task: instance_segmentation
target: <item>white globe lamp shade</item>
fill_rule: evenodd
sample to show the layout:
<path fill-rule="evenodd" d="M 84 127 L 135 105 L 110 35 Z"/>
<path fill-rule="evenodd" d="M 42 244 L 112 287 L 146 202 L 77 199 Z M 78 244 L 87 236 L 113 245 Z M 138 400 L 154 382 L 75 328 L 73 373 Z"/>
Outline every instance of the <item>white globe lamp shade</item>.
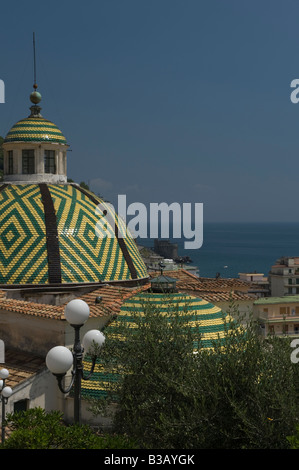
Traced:
<path fill-rule="evenodd" d="M 51 349 L 48 353 L 46 357 L 46 364 L 49 370 L 54 374 L 65 374 L 69 370 L 73 363 L 73 355 L 70 350 L 63 346 L 56 346 Z"/>
<path fill-rule="evenodd" d="M 12 394 L 12 390 L 11 387 L 7 386 L 5 386 L 2 391 L 2 393 L 1 391 L 3 397 L 5 398 L 9 398 Z"/>
<path fill-rule="evenodd" d="M 4 368 L 0 370 L 0 378 L 2 379 L 6 379 L 9 375 L 9 371 L 6 369 Z"/>
<path fill-rule="evenodd" d="M 90 310 L 89 312 L 89 307 L 87 303 L 80 299 L 74 299 L 71 301 L 66 305 L 64 313 L 67 320 L 70 324 L 75 325 L 80 325 L 84 324 L 87 320 L 89 316 Z"/>
<path fill-rule="evenodd" d="M 82 341 L 82 345 L 84 349 L 84 352 L 87 353 L 91 350 L 93 345 L 95 345 L 98 347 L 102 347 L 105 341 L 105 337 L 103 333 L 101 331 L 97 330 L 89 330 L 84 336 Z"/>

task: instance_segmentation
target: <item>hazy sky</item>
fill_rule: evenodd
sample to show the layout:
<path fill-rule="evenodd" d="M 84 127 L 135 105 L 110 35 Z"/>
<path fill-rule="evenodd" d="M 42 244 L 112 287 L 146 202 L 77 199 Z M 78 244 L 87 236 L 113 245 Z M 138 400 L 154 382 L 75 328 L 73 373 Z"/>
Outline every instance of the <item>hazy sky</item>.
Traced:
<path fill-rule="evenodd" d="M 299 1 L 291 0 L 119 0 L 33 2 L 27 1 L 2 2 L 0 35 L 1 53 L 0 79 L 5 81 L 5 103 L 0 105 L 0 135 L 4 136 L 15 122 L 29 115 L 29 98 L 33 83 L 32 33 L 36 34 L 37 81 L 43 98 L 41 103 L 43 116 L 57 124 L 67 138 L 71 150 L 68 154 L 68 176 L 77 181 L 88 181 L 92 190 L 115 203 L 117 194 L 126 194 L 128 202 L 200 202 L 204 204 L 204 220 L 209 221 L 299 221 L 299 105 L 291 102 L 291 81 L 299 77 Z"/>

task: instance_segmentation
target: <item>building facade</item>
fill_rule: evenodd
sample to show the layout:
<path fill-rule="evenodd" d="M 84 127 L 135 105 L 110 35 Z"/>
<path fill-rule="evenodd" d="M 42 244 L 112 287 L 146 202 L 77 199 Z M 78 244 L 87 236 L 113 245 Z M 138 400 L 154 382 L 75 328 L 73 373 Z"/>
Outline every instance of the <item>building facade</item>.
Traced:
<path fill-rule="evenodd" d="M 265 336 L 272 335 L 284 336 L 282 335 L 295 336 L 299 335 L 299 295 L 291 295 L 293 296 L 270 297 L 260 298 L 254 302 L 254 312 L 255 316 L 259 321 Z"/>
<path fill-rule="evenodd" d="M 299 295 L 299 257 L 280 257 L 276 262 L 271 268 L 269 275 L 269 280 L 271 296 L 278 297 L 286 295 Z"/>

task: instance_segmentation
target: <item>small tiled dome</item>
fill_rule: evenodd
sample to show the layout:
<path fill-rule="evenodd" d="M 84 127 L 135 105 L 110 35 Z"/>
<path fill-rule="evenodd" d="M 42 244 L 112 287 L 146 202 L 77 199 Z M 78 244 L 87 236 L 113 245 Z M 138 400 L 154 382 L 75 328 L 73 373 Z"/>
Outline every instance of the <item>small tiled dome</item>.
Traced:
<path fill-rule="evenodd" d="M 17 122 L 9 131 L 5 138 L 4 143 L 19 142 L 50 142 L 62 144 L 67 144 L 66 138 L 64 136 L 57 126 L 52 122 L 42 117 L 36 116 L 31 116 Z"/>
<path fill-rule="evenodd" d="M 123 324 L 129 324 L 133 335 L 135 327 L 134 318 L 138 315 L 143 316 L 145 309 L 150 303 L 161 315 L 166 314 L 170 322 L 176 311 L 182 316 L 183 324 L 185 317 L 194 333 L 194 351 L 198 350 L 198 332 L 201 336 L 200 341 L 200 347 L 207 348 L 213 348 L 213 342 L 219 339 L 222 344 L 225 340 L 225 334 L 227 326 L 231 318 L 227 315 L 218 307 L 204 300 L 188 294 L 178 292 L 167 294 L 163 294 L 148 292 L 142 292 L 131 297 L 124 302 L 118 315 L 103 332 L 107 338 L 112 338 L 119 344 L 127 339 L 123 336 Z M 82 388 L 82 394 L 86 397 L 99 397 L 107 395 L 107 387 L 112 383 L 117 381 L 117 375 L 110 370 L 106 369 L 103 365 L 98 365 L 94 374 L 88 381 L 83 381 Z M 91 359 L 87 356 L 85 360 L 85 368 L 89 371 L 91 364 Z"/>
<path fill-rule="evenodd" d="M 135 241 L 127 230 L 124 222 L 111 212 L 111 207 L 92 193 L 75 184 L 9 184 L 0 185 L 0 285 L 9 287 L 22 286 L 52 286 L 96 284 L 119 281 L 123 282 L 144 280 L 148 278 L 147 270 L 140 255 Z M 107 228 L 107 236 L 102 236 L 98 231 L 100 219 L 104 221 Z"/>

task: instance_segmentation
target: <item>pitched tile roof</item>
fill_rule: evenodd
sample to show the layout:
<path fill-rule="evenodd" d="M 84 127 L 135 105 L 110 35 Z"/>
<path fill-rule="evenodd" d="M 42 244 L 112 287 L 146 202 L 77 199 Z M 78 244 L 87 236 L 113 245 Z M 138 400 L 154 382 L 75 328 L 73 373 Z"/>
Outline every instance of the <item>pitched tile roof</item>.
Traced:
<path fill-rule="evenodd" d="M 177 279 L 177 287 L 181 292 L 192 293 L 196 294 L 199 297 L 210 302 L 214 303 L 233 300 L 237 301 L 250 300 L 254 300 L 258 297 L 248 292 L 252 285 L 252 284 L 247 281 L 243 281 L 239 279 L 213 278 L 208 278 L 198 277 L 184 269 L 180 269 L 176 271 L 164 271 L 163 274 L 171 275 L 171 277 Z M 151 278 L 158 276 L 161 273 L 155 272 L 150 274 Z"/>
<path fill-rule="evenodd" d="M 177 271 L 164 271 L 164 273 L 177 280 L 177 287 L 180 292 L 192 293 L 203 299 L 213 303 L 232 300 L 251 300 L 257 297 L 248 293 L 251 284 L 246 281 L 242 281 L 238 279 L 227 279 L 199 278 L 183 269 Z M 123 287 L 115 285 L 104 285 L 90 292 L 79 296 L 90 306 L 90 318 L 95 317 L 112 316 L 118 314 L 124 301 L 139 292 L 144 291 L 150 288 L 150 282 L 138 288 Z M 0 310 L 4 310 L 12 312 L 44 318 L 60 320 L 65 320 L 64 313 L 64 309 L 67 302 L 61 305 L 52 305 L 23 300 L 11 299 L 7 297 L 5 291 L 0 291 Z M 149 274 L 151 278 L 161 275 L 160 272 L 153 272 Z M 101 300 L 97 304 L 96 299 L 101 296 Z"/>
<path fill-rule="evenodd" d="M 87 294 L 82 295 L 80 298 L 88 304 L 90 308 L 90 316 L 95 317 L 111 315 L 117 315 L 119 312 L 124 301 L 128 298 L 132 296 L 141 291 L 145 290 L 149 288 L 149 283 L 139 288 L 132 288 L 109 285 L 104 286 L 97 289 Z M 98 303 L 96 303 L 96 299 L 100 296 L 102 300 Z"/>
<path fill-rule="evenodd" d="M 80 298 L 86 302 L 90 308 L 90 317 L 98 317 L 116 315 L 119 311 L 124 300 L 142 290 L 148 289 L 149 285 L 145 285 L 139 288 L 132 288 L 109 285 L 105 285 L 89 293 L 81 295 Z M 65 320 L 64 311 L 67 301 L 61 305 L 54 305 L 7 298 L 4 291 L 0 291 L 0 310 L 4 310 L 12 312 L 44 318 L 59 320 Z M 96 303 L 96 298 L 100 296 L 102 300 L 98 303 Z"/>
<path fill-rule="evenodd" d="M 215 291 L 229 291 L 238 289 L 239 290 L 247 291 L 251 285 L 249 282 L 234 278 L 210 278 L 198 277 L 184 269 L 179 269 L 176 271 L 164 271 L 163 274 L 168 275 L 172 277 L 177 279 L 177 288 L 188 288 L 196 290 Z M 151 272 L 150 274 L 151 278 L 155 277 L 160 274 L 157 272 Z"/>
<path fill-rule="evenodd" d="M 200 296 L 201 298 L 217 305 L 217 303 L 222 302 L 228 302 L 235 301 L 233 302 L 244 301 L 255 301 L 257 297 L 256 295 L 239 292 L 200 292 Z"/>
<path fill-rule="evenodd" d="M 9 375 L 6 380 L 6 384 L 12 388 L 16 386 L 25 381 L 40 371 L 45 367 L 45 359 L 32 354 L 13 350 L 8 348 L 5 352 L 5 364 L 0 364 L 0 369 L 5 368 L 9 370 Z"/>
<path fill-rule="evenodd" d="M 46 318 L 62 319 L 64 317 L 63 310 L 62 306 L 57 306 L 39 303 L 32 302 L 28 302 L 23 300 L 19 300 L 7 298 L 0 298 L 0 310 L 5 310 L 11 312 L 19 313 L 29 315 Z"/>

